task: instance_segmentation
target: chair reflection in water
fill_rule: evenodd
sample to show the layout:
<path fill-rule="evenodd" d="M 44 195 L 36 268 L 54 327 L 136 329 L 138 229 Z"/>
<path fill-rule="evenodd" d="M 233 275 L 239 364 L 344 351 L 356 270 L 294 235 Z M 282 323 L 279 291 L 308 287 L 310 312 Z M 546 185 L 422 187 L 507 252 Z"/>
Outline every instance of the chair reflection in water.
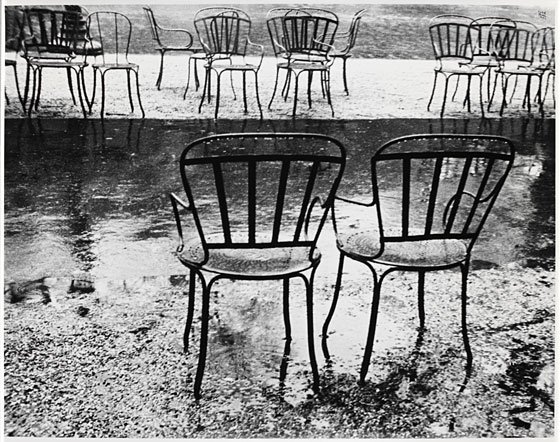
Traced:
<path fill-rule="evenodd" d="M 198 275 L 202 292 L 201 332 L 198 365 L 194 386 L 195 399 L 201 398 L 201 387 L 205 366 L 208 336 L 210 293 L 215 282 L 221 279 L 246 280 L 278 280 L 283 282 L 283 303 L 286 340 L 291 342 L 291 329 L 289 315 L 289 286 L 291 278 L 302 278 L 306 289 L 308 346 L 314 389 L 319 387 L 319 377 L 314 348 L 313 315 L 313 280 L 321 255 L 316 244 L 332 204 L 345 164 L 345 150 L 340 142 L 323 134 L 255 133 L 214 135 L 197 140 L 186 147 L 180 158 L 180 171 L 187 200 L 183 201 L 174 194 L 170 195 L 180 239 L 177 255 L 179 259 L 190 271 L 188 312 L 184 336 L 184 348 L 188 352 L 189 336 L 194 314 L 195 280 Z"/>
<path fill-rule="evenodd" d="M 328 329 L 337 304 L 345 257 L 365 264 L 372 271 L 374 289 L 368 333 L 360 375 L 360 383 L 364 382 L 369 367 L 375 335 L 382 283 L 387 275 L 394 271 L 418 272 L 418 305 L 420 328 L 425 326 L 424 299 L 424 285 L 425 273 L 459 267 L 462 275 L 461 298 L 461 323 L 463 340 L 467 357 L 467 372 L 472 369 L 472 355 L 467 332 L 467 280 L 472 249 L 512 166 L 514 158 L 514 147 L 510 140 L 498 136 L 433 134 L 408 136 L 389 141 L 374 154 L 371 160 L 373 191 L 373 201 L 368 203 L 357 202 L 337 196 L 337 205 L 358 205 L 370 211 L 371 219 L 377 220 L 378 227 L 370 230 L 342 228 L 342 218 L 338 217 L 333 204 L 333 220 L 340 254 L 338 274 L 331 308 L 323 326 L 322 341 L 325 358 L 330 359 L 327 343 Z"/>

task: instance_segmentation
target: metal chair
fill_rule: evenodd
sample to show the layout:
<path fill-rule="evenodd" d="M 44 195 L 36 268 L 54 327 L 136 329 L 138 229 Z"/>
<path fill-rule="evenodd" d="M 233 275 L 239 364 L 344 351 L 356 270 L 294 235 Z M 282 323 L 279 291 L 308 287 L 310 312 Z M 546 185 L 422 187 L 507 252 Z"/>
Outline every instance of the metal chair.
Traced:
<path fill-rule="evenodd" d="M 14 18 L 16 22 L 15 31 L 16 35 L 6 37 L 5 46 L 5 57 L 4 61 L 5 67 L 11 67 L 13 70 L 14 79 L 18 98 L 24 112 L 26 111 L 26 107 L 24 97 L 22 94 L 19 83 L 17 69 L 17 56 L 22 48 L 22 37 L 21 33 L 22 27 L 21 28 L 20 18 L 14 15 Z M 5 89 L 5 96 L 6 102 L 9 106 L 10 100 Z M 14 56 L 8 56 L 6 55 L 11 52 Z"/>
<path fill-rule="evenodd" d="M 198 275 L 202 291 L 201 336 L 197 370 L 194 386 L 195 399 L 200 399 L 207 351 L 210 295 L 214 283 L 221 279 L 246 280 L 277 280 L 283 282 L 284 321 L 287 341 L 291 341 L 291 329 L 289 315 L 289 283 L 292 278 L 302 278 L 306 289 L 308 346 L 314 389 L 319 387 L 319 376 L 314 347 L 313 314 L 313 280 L 321 255 L 316 245 L 345 166 L 345 149 L 338 140 L 323 135 L 291 133 L 240 133 L 210 136 L 194 141 L 186 147 L 180 158 L 180 171 L 187 200 L 183 201 L 173 193 L 170 195 L 180 239 L 177 255 L 179 259 L 190 271 L 188 311 L 184 337 L 184 349 L 188 351 L 190 330 L 194 316 L 195 280 Z"/>
<path fill-rule="evenodd" d="M 80 14 L 74 11 L 54 10 L 42 8 L 30 8 L 24 10 L 23 39 L 22 44 L 24 57 L 27 63 L 26 86 L 23 101 L 27 102 L 30 71 L 32 71 L 32 87 L 30 100 L 27 111 L 30 116 L 33 110 L 38 110 L 42 85 L 42 74 L 44 68 L 57 68 L 66 70 L 69 87 L 74 105 L 76 103 L 72 83 L 72 72 L 76 75 L 78 94 L 84 118 L 86 113 L 82 95 L 82 77 L 86 62 L 76 58 L 76 53 L 83 44 L 79 39 L 76 30 L 80 25 Z"/>
<path fill-rule="evenodd" d="M 254 76 L 256 99 L 261 119 L 263 115 L 259 96 L 258 81 L 258 75 L 264 55 L 264 46 L 251 42 L 250 37 L 252 23 L 250 17 L 242 10 L 235 8 L 212 8 L 201 9 L 195 16 L 194 23 L 202 46 L 206 55 L 205 74 L 205 80 L 203 92 L 199 107 L 200 113 L 207 93 L 209 103 L 211 99 L 211 72 L 215 73 L 217 78 L 215 118 L 218 118 L 220 95 L 221 77 L 224 72 L 241 72 L 243 81 L 243 96 L 245 113 L 248 113 L 246 86 L 246 73 L 251 72 Z M 247 57 L 253 55 L 255 62 L 250 61 Z"/>
<path fill-rule="evenodd" d="M 346 32 L 336 35 L 335 45 L 335 51 L 330 55 L 335 59 L 342 59 L 342 63 L 344 88 L 346 95 L 349 95 L 347 80 L 347 75 L 346 71 L 347 61 L 352 55 L 351 51 L 355 45 L 361 19 L 366 12 L 367 12 L 365 8 L 355 13 L 352 19 L 350 26 Z M 337 41 L 344 42 L 342 47 L 337 47 Z"/>
<path fill-rule="evenodd" d="M 555 105 L 555 89 L 554 85 L 555 81 L 555 27 L 546 27 L 539 29 L 533 33 L 533 40 L 532 45 L 534 49 L 534 63 L 536 68 L 543 70 L 546 77 L 545 91 L 542 95 L 542 100 L 544 104 L 552 79 L 552 96 L 554 107 Z M 534 101 L 538 101 L 539 97 L 537 93 Z"/>
<path fill-rule="evenodd" d="M 194 41 L 191 32 L 185 29 L 176 29 L 166 28 L 159 25 L 156 20 L 152 9 L 148 6 L 144 6 L 143 8 L 151 30 L 152 38 L 157 46 L 156 50 L 160 52 L 161 58 L 159 71 L 156 83 L 158 90 L 160 90 L 163 75 L 164 63 L 164 57 L 166 52 L 185 52 L 193 54 L 197 53 L 203 53 L 202 48 L 192 46 Z M 191 62 L 189 58 L 189 68 L 188 75 L 190 78 L 190 68 Z M 187 84 L 187 88 L 190 79 L 188 77 Z"/>
<path fill-rule="evenodd" d="M 373 199 L 370 203 L 361 203 L 337 196 L 335 205 L 362 207 L 366 218 L 375 222 L 371 229 L 343 228 L 343 218 L 336 216 L 338 210 L 344 213 L 344 207 L 333 208 L 333 221 L 340 255 L 338 272 L 332 304 L 322 329 L 322 346 L 326 358 L 330 359 L 327 344 L 328 328 L 336 307 L 340 291 L 344 260 L 348 258 L 363 263 L 372 271 L 374 288 L 369 328 L 360 375 L 360 383 L 364 382 L 369 367 L 375 335 L 382 283 L 389 273 L 396 271 L 418 272 L 418 305 L 420 328 L 425 327 L 424 292 L 425 273 L 459 267 L 461 271 L 461 330 L 467 358 L 467 369 L 472 368 L 472 355 L 467 332 L 467 280 L 472 249 L 512 166 L 514 158 L 514 145 L 509 139 L 496 136 L 444 134 L 428 134 L 401 137 L 385 143 L 371 158 Z M 357 220 L 352 220 L 349 226 L 355 225 Z"/>
<path fill-rule="evenodd" d="M 128 57 L 132 26 L 128 17 L 118 12 L 101 11 L 90 14 L 87 18 L 87 41 L 93 51 L 93 42 L 99 42 L 101 49 L 100 59 L 96 59 L 91 65 L 93 69 L 93 86 L 91 99 L 88 103 L 89 112 L 91 115 L 97 88 L 97 74 L 100 73 L 101 83 L 101 119 L 105 114 L 105 76 L 110 71 L 125 71 L 127 76 L 128 95 L 131 111 L 134 112 L 131 84 L 131 72 L 134 73 L 138 103 L 142 114 L 142 118 L 146 117 L 141 103 L 139 81 L 138 77 L 139 69 L 138 65 L 129 61 Z"/>
<path fill-rule="evenodd" d="M 499 65 L 496 71 L 497 75 L 501 78 L 502 94 L 502 101 L 500 109 L 500 117 L 508 103 L 508 89 L 509 81 L 513 76 L 516 81 L 516 86 L 518 77 L 526 78 L 526 84 L 523 102 L 522 106 L 526 105 L 529 113 L 531 112 L 531 84 L 533 79 L 537 79 L 537 99 L 540 112 L 543 113 L 542 88 L 542 82 L 545 72 L 540 63 L 538 55 L 541 48 L 534 36 L 537 31 L 536 26 L 529 22 L 515 21 L 516 28 L 500 28 L 492 29 L 493 34 L 500 44 L 497 50 L 497 57 Z M 511 94 L 510 103 L 515 91 L 515 85 Z"/>
<path fill-rule="evenodd" d="M 330 68 L 335 60 L 331 55 L 334 50 L 333 45 L 338 25 L 338 17 L 333 12 L 315 8 L 277 8 L 270 11 L 267 16 L 267 25 L 277 60 L 277 69 L 274 89 L 268 106 L 270 109 L 277 90 L 280 69 L 285 69 L 287 73 L 283 89 L 283 93 L 286 100 L 292 76 L 295 80 L 293 111 L 294 118 L 297 108 L 299 81 L 299 75 L 305 71 L 308 75 L 308 103 L 311 108 L 311 87 L 313 75 L 316 71 L 320 74 L 322 91 L 330 107 L 333 117 L 334 113 L 330 91 Z"/>
<path fill-rule="evenodd" d="M 468 111 L 471 112 L 470 88 L 473 77 L 477 77 L 479 81 L 479 94 L 482 117 L 484 117 L 484 110 L 482 94 L 482 79 L 488 68 L 487 66 L 471 65 L 472 55 L 471 45 L 473 29 L 463 18 L 450 18 L 441 22 L 435 22 L 429 26 L 429 32 L 436 62 L 434 70 L 434 80 L 431 94 L 427 108 L 429 112 L 436 88 L 438 78 L 441 74 L 445 80 L 442 105 L 439 117 L 443 117 L 447 98 L 449 80 L 453 77 L 457 77 L 458 81 L 462 77 L 467 77 L 467 86 L 463 106 L 468 105 Z"/>

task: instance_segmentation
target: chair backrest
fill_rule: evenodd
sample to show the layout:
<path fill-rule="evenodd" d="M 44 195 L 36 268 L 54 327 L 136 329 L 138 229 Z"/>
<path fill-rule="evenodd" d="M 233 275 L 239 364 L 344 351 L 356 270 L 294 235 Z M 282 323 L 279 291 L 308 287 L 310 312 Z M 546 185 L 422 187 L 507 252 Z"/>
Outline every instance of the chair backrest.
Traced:
<path fill-rule="evenodd" d="M 244 56 L 246 52 L 251 30 L 251 20 L 245 12 L 236 8 L 222 8 L 212 7 L 202 9 L 195 14 L 194 23 L 200 42 L 205 52 L 209 56 L 224 56 L 239 55 Z"/>
<path fill-rule="evenodd" d="M 150 27 L 152 38 L 155 41 L 160 45 L 161 45 L 158 29 L 158 27 L 154 14 L 152 10 L 149 6 L 144 6 L 143 9 L 145 13 L 145 15 L 150 25 Z"/>
<path fill-rule="evenodd" d="M 128 56 L 132 30 L 132 26 L 129 18 L 123 14 L 117 12 L 107 11 L 99 11 L 90 14 L 87 19 L 88 44 L 93 48 L 93 43 L 96 42 L 100 47 L 100 52 L 104 64 L 119 64 L 128 63 Z"/>
<path fill-rule="evenodd" d="M 436 23 L 429 26 L 429 32 L 434 53 L 436 60 L 451 59 L 461 59 L 468 60 L 472 59 L 470 25 L 462 21 L 445 21 L 447 22 Z"/>
<path fill-rule="evenodd" d="M 470 39 L 473 58 L 481 57 L 486 58 L 490 56 L 495 58 L 497 50 L 503 46 L 503 42 L 500 39 L 499 29 L 504 29 L 505 31 L 516 28 L 516 22 L 508 18 L 495 16 L 488 16 L 474 19 L 470 24 Z"/>
<path fill-rule="evenodd" d="M 215 135 L 196 140 L 187 146 L 180 157 L 180 167 L 183 184 L 200 236 L 208 247 L 275 247 L 298 246 L 314 247 L 323 226 L 345 166 L 345 150 L 342 144 L 335 139 L 324 135 L 292 133 L 241 133 Z"/>
<path fill-rule="evenodd" d="M 28 58 L 32 57 L 43 58 L 65 58 L 73 56 L 78 49 L 79 45 L 83 46 L 85 40 L 79 39 L 80 33 L 80 27 L 81 14 L 74 11 L 57 10 L 45 8 L 30 8 L 25 10 L 24 15 L 23 32 L 22 30 L 23 41 L 24 56 Z"/>
<path fill-rule="evenodd" d="M 294 54 L 325 55 L 331 51 L 338 26 L 338 19 L 336 15 L 323 13 L 310 15 L 301 11 L 295 11 L 285 15 L 281 19 L 282 39 L 285 47 L 289 53 Z"/>
<path fill-rule="evenodd" d="M 346 54 L 355 46 L 356 40 L 358 34 L 359 28 L 360 23 L 363 16 L 367 11 L 366 9 L 362 9 L 355 13 L 353 17 L 350 25 L 347 32 L 345 34 L 346 39 L 346 43 L 344 48 L 340 48 L 340 52 Z"/>
<path fill-rule="evenodd" d="M 445 239 L 458 239 L 466 242 L 470 251 L 486 220 L 512 166 L 514 158 L 514 145 L 509 139 L 497 136 L 448 134 L 421 134 L 398 138 L 385 143 L 373 156 L 371 161 L 374 199 L 376 203 L 382 242 L 398 242 L 416 240 Z"/>
<path fill-rule="evenodd" d="M 496 57 L 503 62 L 510 61 L 532 63 L 534 55 L 533 40 L 533 35 L 537 29 L 535 26 L 528 22 L 515 21 L 515 28 L 506 28 L 498 27 L 498 23 L 492 26 L 491 31 L 492 37 L 495 42 L 495 47 Z"/>

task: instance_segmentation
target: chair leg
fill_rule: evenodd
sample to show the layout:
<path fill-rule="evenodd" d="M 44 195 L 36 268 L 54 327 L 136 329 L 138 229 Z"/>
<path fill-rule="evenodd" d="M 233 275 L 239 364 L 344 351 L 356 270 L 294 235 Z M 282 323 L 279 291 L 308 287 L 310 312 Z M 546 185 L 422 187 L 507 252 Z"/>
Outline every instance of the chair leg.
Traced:
<path fill-rule="evenodd" d="M 507 99 L 507 85 L 509 80 L 509 76 L 502 75 L 502 94 L 503 92 L 502 102 L 499 115 L 502 116 L 503 114 L 504 109 L 506 105 Z"/>
<path fill-rule="evenodd" d="M 190 330 L 192 325 L 194 313 L 195 294 L 196 284 L 196 273 L 191 269 L 189 277 L 188 307 L 187 316 L 183 337 L 183 344 L 184 352 L 188 353 L 189 344 L 189 340 Z"/>
<path fill-rule="evenodd" d="M 334 109 L 331 98 L 331 94 L 330 75 L 330 71 L 328 70 L 324 72 L 325 77 L 325 81 L 327 97 L 327 101 L 331 108 L 331 112 L 333 119 L 335 114 Z"/>
<path fill-rule="evenodd" d="M 272 95 L 268 105 L 268 109 L 270 109 L 275 96 L 276 90 L 277 92 L 277 88 L 279 77 L 280 69 L 278 66 L 276 69 L 276 74 L 275 83 L 273 89 Z"/>
<path fill-rule="evenodd" d="M 13 65 L 15 83 L 19 101 L 25 113 L 25 103 L 20 89 L 18 77 L 17 72 L 17 66 L 15 65 Z"/>
<path fill-rule="evenodd" d="M 219 104 L 220 99 L 221 79 L 221 75 L 224 71 L 217 73 L 216 96 L 216 97 L 215 117 L 213 117 L 216 119 L 218 118 Z"/>
<path fill-rule="evenodd" d="M 482 118 L 485 118 L 484 109 L 483 95 L 482 91 L 483 87 L 483 81 L 484 75 L 479 75 L 479 99 L 480 103 L 481 113 Z"/>
<path fill-rule="evenodd" d="M 32 82 L 31 95 L 29 99 L 29 105 L 27 109 L 28 116 L 31 116 L 35 103 L 36 96 L 37 90 L 36 92 L 37 86 L 37 74 L 38 68 L 32 68 L 32 76 L 33 74 Z"/>
<path fill-rule="evenodd" d="M 374 341 L 380 297 L 381 287 L 383 279 L 387 272 L 379 278 L 379 281 L 376 281 L 376 274 L 372 268 L 374 279 L 374 286 L 372 304 L 368 334 L 361 368 L 359 384 L 363 386 L 369 367 Z"/>
<path fill-rule="evenodd" d="M 188 62 L 187 77 L 187 81 L 183 97 L 185 101 L 188 90 L 190 82 L 191 70 L 191 66 L 193 62 L 193 58 L 191 57 L 190 56 Z M 195 67 L 196 66 L 196 62 L 194 62 Z"/>
<path fill-rule="evenodd" d="M 436 88 L 438 75 L 437 71 L 435 71 L 434 74 L 434 80 L 432 90 L 429 101 L 427 107 L 427 111 L 430 111 L 430 107 L 433 99 Z"/>
<path fill-rule="evenodd" d="M 471 75 L 468 75 L 467 82 L 467 89 L 465 97 L 465 100 L 463 104 L 464 107 L 466 101 L 467 106 L 467 110 L 470 114 L 471 112 L 471 108 L 470 91 L 471 87 L 472 77 Z M 459 82 L 459 77 L 458 80 Z"/>
<path fill-rule="evenodd" d="M 36 93 L 34 106 L 36 111 L 38 110 L 39 105 L 40 101 L 40 97 L 42 90 L 42 68 L 38 68 L 37 73 L 37 91 Z"/>
<path fill-rule="evenodd" d="M 244 107 L 244 113 L 247 114 L 248 112 L 247 100 L 246 83 L 246 71 L 243 71 L 242 74 L 243 95 Z"/>
<path fill-rule="evenodd" d="M 105 118 L 104 117 L 105 103 L 105 74 L 108 72 L 107 71 L 101 72 L 101 119 Z"/>
<path fill-rule="evenodd" d="M 209 81 L 208 78 L 210 74 L 210 71 L 207 67 L 205 70 L 205 80 L 203 88 L 203 92 L 201 98 L 201 100 L 199 104 L 199 108 L 198 112 L 200 113 L 206 96 L 208 81 Z"/>
<path fill-rule="evenodd" d="M 202 287 L 203 285 L 201 321 L 201 329 L 200 344 L 197 369 L 194 386 L 194 395 L 196 400 L 201 399 L 201 387 L 204 374 L 207 351 L 208 337 L 209 314 L 210 292 L 213 280 L 206 285 L 203 280 Z"/>
<path fill-rule="evenodd" d="M 349 95 L 349 92 L 347 82 L 347 70 L 346 72 L 347 57 L 343 57 L 343 80 L 344 88 L 346 95 Z"/>
<path fill-rule="evenodd" d="M 461 265 L 462 278 L 461 297 L 461 317 L 462 331 L 463 341 L 467 358 L 467 368 L 469 371 L 472 367 L 473 358 L 468 336 L 467 323 L 467 291 L 468 277 L 469 265 L 468 260 L 466 263 Z"/>
<path fill-rule="evenodd" d="M 161 49 L 160 48 L 161 57 L 160 62 L 160 66 L 158 76 L 155 84 L 158 90 L 160 90 L 162 79 L 164 64 L 164 60 L 165 50 Z"/>
<path fill-rule="evenodd" d="M 29 64 L 30 63 L 27 63 L 26 68 L 26 77 L 24 91 L 23 98 L 23 100 L 24 108 L 26 104 L 29 97 L 29 90 L 30 72 L 31 68 Z"/>
<path fill-rule="evenodd" d="M 74 91 L 73 88 L 72 73 L 72 69 L 70 68 L 66 68 L 67 77 L 68 85 L 72 100 L 74 105 L 78 104 L 76 102 Z"/>
<path fill-rule="evenodd" d="M 308 72 L 308 85 L 307 89 L 308 101 L 308 106 L 311 110 L 312 105 L 311 92 L 311 91 L 313 76 L 313 71 L 311 70 L 309 71 Z"/>
<path fill-rule="evenodd" d="M 295 118 L 297 106 L 298 92 L 299 74 L 295 74 L 295 81 L 294 100 L 292 117 Z"/>
<path fill-rule="evenodd" d="M 420 328 L 425 328 L 425 317 L 424 298 L 425 290 L 424 292 L 425 280 L 425 271 L 418 271 L 418 308 Z"/>
<path fill-rule="evenodd" d="M 80 104 L 84 118 L 87 118 L 87 114 L 86 109 L 84 103 L 82 91 L 83 77 L 83 68 L 78 68 L 76 72 L 76 80 Z"/>
<path fill-rule="evenodd" d="M 285 378 L 286 378 L 288 361 L 291 347 L 291 343 L 292 339 L 291 334 L 291 326 L 289 312 L 289 278 L 283 279 L 283 314 L 285 329 L 285 339 L 286 341 L 284 351 L 280 368 L 280 374 L 279 378 L 282 388 Z"/>
<path fill-rule="evenodd" d="M 129 101 L 131 109 L 131 112 L 134 112 L 134 106 L 132 96 L 132 90 L 131 85 L 130 74 L 131 70 L 130 69 L 126 69 L 127 79 L 127 84 Z"/>
<path fill-rule="evenodd" d="M 322 328 L 322 349 L 324 356 L 327 361 L 330 360 L 330 356 L 327 345 L 328 333 L 328 329 L 336 308 L 338 300 L 341 285 L 344 262 L 345 255 L 340 252 L 338 269 L 334 292 L 332 301 L 331 306 L 328 313 Z"/>
<path fill-rule="evenodd" d="M 255 90 L 256 94 L 256 98 L 259 110 L 261 121 L 263 118 L 263 114 L 259 96 L 258 78 L 258 74 L 257 71 L 254 71 Z"/>
<path fill-rule="evenodd" d="M 446 76 L 445 81 L 444 89 L 443 100 L 441 109 L 440 114 L 440 118 L 443 118 L 444 113 L 445 109 L 446 100 L 447 96 L 449 77 Z"/>
<path fill-rule="evenodd" d="M 320 382 L 318 369 L 315 352 L 314 343 L 313 311 L 313 285 L 314 275 L 317 267 L 314 267 L 311 273 L 309 280 L 302 276 L 305 283 L 306 289 L 307 322 L 307 329 L 308 347 L 311 369 L 312 369 L 313 381 L 312 388 L 314 391 L 318 391 Z"/>
<path fill-rule="evenodd" d="M 458 75 L 457 80 L 455 86 L 455 88 L 452 96 L 451 101 L 455 101 L 456 95 L 458 91 L 460 81 L 460 77 Z M 464 105 L 466 103 L 463 103 L 463 107 Z"/>
<path fill-rule="evenodd" d="M 145 118 L 145 112 L 143 108 L 140 96 L 139 77 L 138 71 L 134 70 L 136 83 L 136 87 L 138 103 L 142 114 L 142 118 Z"/>

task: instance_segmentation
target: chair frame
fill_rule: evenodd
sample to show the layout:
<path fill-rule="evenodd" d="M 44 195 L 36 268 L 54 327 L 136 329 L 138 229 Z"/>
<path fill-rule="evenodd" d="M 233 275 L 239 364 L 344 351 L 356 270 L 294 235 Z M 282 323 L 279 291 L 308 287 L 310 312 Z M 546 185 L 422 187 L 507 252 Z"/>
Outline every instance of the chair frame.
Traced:
<path fill-rule="evenodd" d="M 214 118 L 217 119 L 219 110 L 221 85 L 221 75 L 225 72 L 242 72 L 244 112 L 248 114 L 246 83 L 246 72 L 252 72 L 254 76 L 256 98 L 261 120 L 263 118 L 262 107 L 260 102 L 258 82 L 258 75 L 264 56 L 264 47 L 251 41 L 250 37 L 252 24 L 250 17 L 243 11 L 237 8 L 227 7 L 222 8 L 210 7 L 198 11 L 194 19 L 194 24 L 201 44 L 206 56 L 205 61 L 205 82 L 199 108 L 199 114 L 206 98 L 211 102 L 211 72 L 215 73 L 217 78 L 216 99 Z M 255 64 L 247 62 L 246 58 L 248 47 L 252 47 L 258 50 L 258 62 Z M 240 26 L 244 27 L 246 32 L 242 35 L 238 34 Z M 239 45 L 237 40 L 240 36 L 246 40 Z M 233 63 L 233 58 L 241 58 L 241 63 Z M 235 35 L 230 35 L 232 27 L 236 27 Z M 233 85 L 233 79 L 231 79 L 233 93 L 236 100 L 235 91 Z M 224 41 L 226 48 L 226 52 L 222 52 Z"/>
<path fill-rule="evenodd" d="M 360 384 L 364 383 L 370 363 L 375 335 L 382 282 L 387 275 L 395 271 L 418 272 L 418 309 L 420 328 L 425 328 L 424 291 L 425 273 L 459 267 L 461 271 L 461 329 L 467 360 L 467 374 L 471 370 L 473 357 L 468 337 L 467 322 L 467 281 L 472 249 L 504 183 L 512 167 L 515 154 L 513 142 L 501 136 L 450 134 L 419 134 L 397 138 L 385 143 L 371 158 L 373 197 L 370 203 L 362 203 L 337 196 L 336 200 L 366 208 L 376 207 L 375 214 L 379 227 L 380 245 L 377 253 L 372 256 L 366 256 L 345 251 L 338 239 L 340 234 L 337 224 L 334 204 L 332 210 L 333 227 L 337 236 L 337 245 L 340 253 L 338 271 L 332 303 L 322 329 L 322 348 L 326 359 L 331 360 L 327 345 L 328 329 L 337 305 L 340 290 L 345 257 L 365 264 L 372 273 L 374 289 L 367 339 L 360 374 Z M 402 225 L 403 232 L 396 235 L 384 231 L 375 164 L 382 161 L 403 160 L 403 175 L 410 172 L 410 163 L 412 159 L 430 158 L 439 162 L 439 169 L 436 163 L 429 202 L 432 210 L 432 216 L 438 189 L 436 181 L 440 179 L 442 161 L 449 155 L 458 158 L 466 158 L 457 192 L 447 204 L 442 220 L 445 230 L 443 234 L 433 233 L 431 221 L 427 221 L 425 234 L 411 234 L 408 223 L 410 206 L 410 188 L 403 184 Z M 434 265 L 429 263 L 413 265 L 386 261 L 382 257 L 386 243 L 436 239 L 448 237 L 466 241 L 464 258 L 456 261 Z M 398 153 L 385 153 L 390 147 L 404 143 L 412 143 L 420 139 L 463 140 L 469 142 L 480 140 L 496 141 L 508 146 L 510 152 L 493 152 L 453 151 L 453 153 L 431 151 Z M 485 158 L 491 164 L 486 171 L 476 196 L 469 193 L 464 188 L 473 158 Z M 451 232 L 462 195 L 473 197 L 473 205 L 468 220 L 461 233 Z M 508 164 L 490 194 L 483 195 L 492 166 L 496 160 L 504 161 Z M 487 203 L 486 207 L 475 231 L 467 232 L 478 203 Z M 379 266 L 387 269 L 378 274 L 374 266 Z M 426 216 L 430 218 L 430 206 Z"/>
<path fill-rule="evenodd" d="M 185 52 L 193 54 L 198 52 L 202 52 L 202 48 L 194 48 L 192 47 L 194 40 L 192 33 L 186 29 L 176 28 L 168 28 L 159 25 L 155 17 L 153 10 L 148 6 L 142 6 L 150 26 L 152 38 L 157 45 L 156 49 L 160 54 L 160 64 L 158 76 L 155 84 L 158 90 L 160 90 L 163 76 L 164 64 L 164 57 L 167 52 Z M 161 33 L 170 35 L 174 34 L 186 38 L 187 43 L 183 46 L 167 45 L 162 42 Z M 191 61 L 189 56 L 189 65 L 187 81 L 187 90 L 190 79 Z M 196 62 L 194 66 L 196 83 L 198 84 L 198 78 Z"/>
<path fill-rule="evenodd" d="M 130 73 L 133 71 L 135 78 L 137 98 L 143 119 L 145 116 L 145 112 L 143 108 L 140 95 L 139 76 L 139 65 L 129 62 L 128 55 L 132 30 L 132 25 L 130 19 L 125 15 L 121 13 L 110 11 L 97 11 L 88 15 L 87 20 L 87 40 L 93 47 L 94 37 L 98 37 L 101 48 L 101 63 L 92 63 L 93 71 L 93 84 L 91 100 L 88 100 L 88 105 L 89 113 L 91 115 L 97 88 L 97 74 L 100 73 L 101 83 L 101 118 L 104 118 L 105 112 L 105 75 L 110 71 L 125 71 L 127 75 L 128 96 L 131 109 L 134 113 L 134 105 L 132 97 L 131 79 Z M 113 17 L 114 27 L 116 33 L 122 32 L 125 37 L 126 44 L 124 49 L 119 47 L 118 41 L 116 44 L 116 53 L 111 55 L 115 60 L 108 61 L 109 56 L 105 50 L 105 43 L 103 37 L 104 32 L 101 27 L 100 20 L 100 16 Z M 119 20 L 125 25 L 125 29 L 119 31 L 118 25 Z M 92 29 L 96 29 L 97 34 L 94 35 Z M 86 61 L 87 59 L 87 50 L 86 52 Z"/>
<path fill-rule="evenodd" d="M 293 278 L 301 278 L 306 288 L 308 347 L 314 390 L 319 388 L 319 375 L 314 347 L 313 314 L 313 280 L 320 258 L 317 254 L 316 244 L 327 217 L 344 170 L 346 155 L 344 146 L 337 140 L 326 135 L 294 133 L 261 133 L 224 134 L 209 136 L 194 141 L 185 148 L 180 158 L 181 177 L 187 198 L 187 203 L 171 192 L 170 197 L 180 240 L 177 250 L 179 259 L 190 271 L 188 298 L 188 313 L 183 337 L 184 349 L 188 353 L 190 329 L 193 321 L 196 281 L 196 275 L 200 279 L 202 290 L 201 336 L 197 370 L 194 385 L 194 395 L 197 400 L 201 398 L 201 386 L 205 368 L 208 336 L 210 293 L 213 284 L 220 279 L 247 280 L 282 280 L 284 317 L 287 350 L 291 339 L 291 329 L 289 317 L 289 281 Z M 273 250 L 279 247 L 302 247 L 308 248 L 308 264 L 296 270 L 280 269 L 276 272 L 253 273 L 225 272 L 206 266 L 211 251 L 225 247 L 247 253 L 264 249 Z M 224 241 L 208 242 L 204 234 L 186 170 L 187 165 L 203 163 L 212 166 L 216 180 L 216 188 L 220 201 Z M 189 151 L 200 146 L 206 148 L 208 143 L 215 143 L 224 140 L 238 140 L 242 144 L 246 140 L 273 143 L 281 139 L 315 140 L 327 143 L 338 149 L 338 154 L 265 153 L 257 149 L 233 157 L 225 152 L 207 157 L 195 156 L 188 159 Z M 256 184 L 248 188 L 248 235 L 247 242 L 232 238 L 232 228 L 227 214 L 225 191 L 221 165 L 229 162 L 246 163 L 248 168 L 248 181 Z M 256 239 L 256 203 L 257 163 L 282 161 L 282 176 L 279 185 L 271 240 Z M 289 168 L 292 161 L 311 161 L 310 177 L 302 201 L 301 211 L 292 241 L 280 239 L 280 227 Z M 196 234 L 203 250 L 203 259 L 197 263 L 181 258 L 180 254 L 185 246 L 180 210 L 187 211 L 196 227 Z M 328 182 L 330 190 L 324 201 L 312 197 L 314 182 L 321 164 L 325 162 L 340 165 L 333 181 Z M 315 208 L 318 213 L 315 221 L 316 233 L 308 237 L 308 223 Z M 283 361 L 281 368 L 281 383 L 286 371 L 287 361 Z"/>

